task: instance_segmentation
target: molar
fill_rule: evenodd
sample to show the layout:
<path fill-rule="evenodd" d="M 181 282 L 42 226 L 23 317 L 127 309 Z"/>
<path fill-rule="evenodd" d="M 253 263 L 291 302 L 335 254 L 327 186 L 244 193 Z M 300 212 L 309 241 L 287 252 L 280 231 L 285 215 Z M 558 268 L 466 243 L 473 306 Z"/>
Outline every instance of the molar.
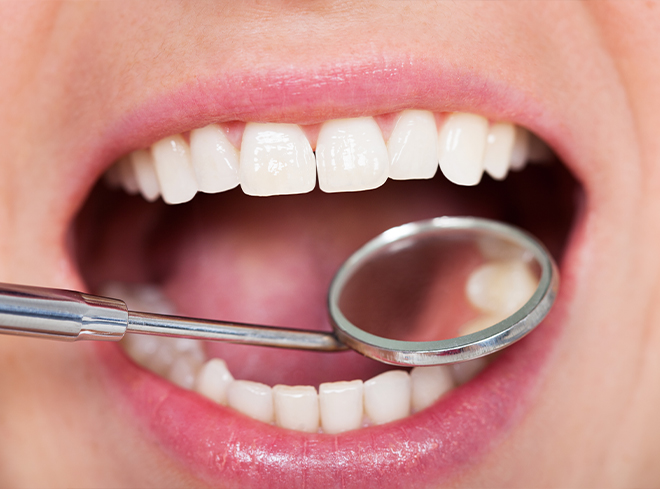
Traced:
<path fill-rule="evenodd" d="M 432 178 L 436 173 L 438 168 L 437 151 L 437 130 L 434 114 L 428 111 L 416 110 L 404 110 L 398 117 L 391 135 L 387 143 L 387 148 L 390 161 L 389 177 L 396 180 L 417 179 L 425 179 Z"/>
<path fill-rule="evenodd" d="M 438 143 L 438 157 L 440 169 L 448 180 L 458 185 L 473 186 L 480 182 L 483 171 L 483 161 L 488 130 L 488 121 L 483 117 L 475 114 L 465 113 L 452 113 L 445 121 L 440 131 Z"/>
<path fill-rule="evenodd" d="M 159 181 L 163 199 L 167 204 L 176 204 L 186 202 L 192 199 L 197 191 L 197 185 L 190 155 L 190 148 L 181 135 L 174 135 L 160 140 L 152 146 L 152 154 L 154 158 L 156 172 Z"/>
<path fill-rule="evenodd" d="M 190 134 L 190 146 L 192 162 L 199 191 L 207 193 L 217 193 L 235 188 L 239 183 L 239 152 L 229 141 L 223 129 L 215 123 L 205 127 L 193 130 Z"/>
<path fill-rule="evenodd" d="M 245 128 L 242 141 L 240 155 L 240 183 L 245 194 L 261 196 L 305 193 L 313 190 L 316 182 L 316 163 L 312 149 L 301 128 L 294 124 L 258 123 L 248 123 Z"/>
<path fill-rule="evenodd" d="M 362 118 L 332 120 L 323 123 L 319 133 L 316 149 L 317 168 L 320 189 L 326 192 L 357 191 L 372 189 L 381 186 L 387 179 L 389 175 L 389 159 L 381 131 L 378 125 L 372 117 L 360 117 Z"/>

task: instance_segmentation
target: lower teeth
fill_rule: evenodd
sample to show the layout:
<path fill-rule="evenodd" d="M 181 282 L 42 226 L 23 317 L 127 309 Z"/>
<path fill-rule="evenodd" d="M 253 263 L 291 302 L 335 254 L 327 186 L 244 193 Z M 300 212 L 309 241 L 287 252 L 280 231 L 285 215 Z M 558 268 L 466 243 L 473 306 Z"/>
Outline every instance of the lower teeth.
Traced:
<path fill-rule="evenodd" d="M 252 418 L 288 429 L 306 432 L 338 433 L 397 420 L 429 407 L 447 392 L 455 387 L 469 381 L 485 368 L 488 362 L 485 358 L 450 366 L 416 367 L 409 372 L 404 370 L 389 370 L 365 382 L 361 380 L 322 383 L 317 391 L 314 386 L 294 386 L 278 385 L 271 387 L 261 383 L 243 380 L 235 380 L 223 360 L 217 358 L 207 359 L 201 342 L 195 340 L 128 334 L 122 342 L 126 352 L 136 363 L 185 389 L 193 390 L 216 403 L 228 406 Z M 525 259 L 492 260 L 473 271 L 466 285 L 466 297 L 480 316 L 459 328 L 459 334 L 468 334 L 492 325 L 521 307 L 532 295 L 536 287 L 536 280 Z M 173 314 L 175 309 L 156 286 L 113 282 L 105 285 L 99 293 L 123 299 L 131 310 Z"/>

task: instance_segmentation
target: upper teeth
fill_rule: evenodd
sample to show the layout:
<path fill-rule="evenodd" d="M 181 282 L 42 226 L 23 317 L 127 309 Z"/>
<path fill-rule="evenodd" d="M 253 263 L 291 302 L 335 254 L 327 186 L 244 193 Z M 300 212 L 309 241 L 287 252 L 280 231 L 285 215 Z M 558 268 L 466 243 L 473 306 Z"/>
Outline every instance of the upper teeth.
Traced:
<path fill-rule="evenodd" d="M 489 123 L 483 116 L 466 113 L 454 113 L 441 117 L 424 110 L 406 110 L 397 114 L 391 136 L 385 141 L 380 127 L 373 117 L 332 120 L 322 123 L 316 144 L 316 155 L 301 126 L 281 123 L 246 123 L 239 152 L 227 138 L 226 125 L 214 124 L 190 131 L 189 143 L 181 134 L 166 137 L 152 145 L 150 150 L 138 150 L 123 158 L 108 171 L 107 178 L 111 184 L 120 185 L 131 194 L 139 192 L 149 201 L 155 200 L 160 194 L 166 203 L 173 204 L 185 202 L 193 198 L 197 191 L 212 193 L 221 192 L 240 185 L 246 194 L 260 196 L 309 192 L 314 188 L 317 174 L 321 190 L 328 192 L 368 190 L 380 186 L 389 178 L 401 180 L 432 178 L 439 167 L 448 180 L 460 185 L 477 185 L 485 171 L 495 179 L 504 179 L 509 169 L 520 170 L 530 158 L 548 158 L 549 149 L 525 130 L 508 122 Z M 439 128 L 436 119 L 444 119 Z"/>

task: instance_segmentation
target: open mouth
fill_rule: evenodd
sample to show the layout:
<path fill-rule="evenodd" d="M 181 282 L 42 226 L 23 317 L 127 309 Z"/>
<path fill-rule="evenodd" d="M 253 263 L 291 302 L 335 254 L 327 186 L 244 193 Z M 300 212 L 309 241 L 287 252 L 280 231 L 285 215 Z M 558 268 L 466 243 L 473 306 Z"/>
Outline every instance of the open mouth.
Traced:
<path fill-rule="evenodd" d="M 560 263 L 568 245 L 583 190 L 547 145 L 521 126 L 472 113 L 405 110 L 375 116 L 329 120 L 312 124 L 230 121 L 188 128 L 128 152 L 107 168 L 105 178 L 98 181 L 79 214 L 72 233 L 80 273 L 90 290 L 124 299 L 132 309 L 307 329 L 330 330 L 325 303 L 326 290 L 337 267 L 359 246 L 387 228 L 411 221 L 446 215 L 475 215 L 509 222 L 537 235 Z M 269 479 L 269 487 L 306 481 L 315 486 L 342 479 L 346 485 L 387 487 L 452 475 L 459 466 L 480 456 L 516 418 L 544 358 L 538 352 L 553 326 L 541 326 L 538 331 L 494 360 L 447 367 L 395 370 L 351 352 L 324 354 L 150 337 L 127 338 L 122 349 L 100 345 L 99 350 L 111 368 L 116 388 L 130 398 L 138 418 L 145 419 L 164 449 L 195 468 L 203 478 L 242 481 L 248 472 L 254 485 Z M 558 313 L 546 322 L 557 324 Z"/>

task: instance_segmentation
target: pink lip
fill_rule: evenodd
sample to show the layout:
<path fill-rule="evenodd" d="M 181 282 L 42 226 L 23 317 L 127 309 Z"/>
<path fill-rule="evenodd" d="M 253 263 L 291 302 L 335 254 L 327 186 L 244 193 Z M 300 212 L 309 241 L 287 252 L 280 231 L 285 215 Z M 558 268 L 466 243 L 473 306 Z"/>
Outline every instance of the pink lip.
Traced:
<path fill-rule="evenodd" d="M 535 392 L 565 317 L 572 287 L 570 277 L 578 233 L 574 233 L 562 266 L 562 289 L 553 312 L 534 333 L 507 350 L 476 379 L 450 393 L 431 408 L 399 422 L 337 435 L 312 435 L 293 432 L 262 424 L 175 386 L 134 365 L 116 345 L 100 344 L 94 346 L 103 365 L 108 389 L 112 397 L 124 399 L 132 417 L 151 432 L 169 455 L 209 483 L 245 487 L 324 487 L 340 485 L 348 487 L 413 487 L 450 480 L 487 455 L 518 424 Z M 478 74 L 459 73 L 447 67 L 398 63 L 383 67 L 364 66 L 342 67 L 324 72 L 269 73 L 262 76 L 226 76 L 208 81 L 191 80 L 174 91 L 150 101 L 112 126 L 81 168 L 86 171 L 70 212 L 74 214 L 99 174 L 116 158 L 137 148 L 146 146 L 162 137 L 223 120 L 254 120 L 311 123 L 333 118 L 384 113 L 410 107 L 442 111 L 460 110 L 479 113 L 495 119 L 510 120 L 529 127 L 546 140 L 578 176 L 582 173 L 577 165 L 570 165 L 571 144 L 560 125 L 529 95 L 508 86 L 482 80 Z"/>

